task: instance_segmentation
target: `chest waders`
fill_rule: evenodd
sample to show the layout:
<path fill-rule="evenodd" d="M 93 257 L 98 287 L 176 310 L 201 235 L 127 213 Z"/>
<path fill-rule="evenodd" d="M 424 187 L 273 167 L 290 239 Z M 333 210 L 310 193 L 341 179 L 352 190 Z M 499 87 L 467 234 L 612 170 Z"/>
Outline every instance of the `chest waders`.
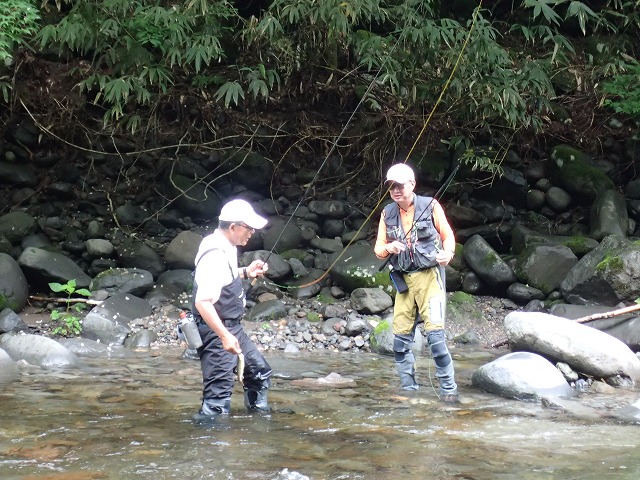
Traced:
<path fill-rule="evenodd" d="M 390 263 L 393 269 L 404 274 L 436 268 L 441 279 L 441 286 L 437 295 L 443 299 L 438 301 L 433 297 L 428 300 L 430 311 L 430 325 L 437 324 L 443 325 L 427 331 L 427 340 L 435 365 L 436 373 L 440 386 L 439 391 L 441 400 L 457 401 L 457 388 L 453 363 L 451 356 L 445 341 L 444 324 L 444 314 L 446 294 L 444 282 L 444 268 L 437 264 L 435 258 L 441 240 L 432 218 L 432 198 L 415 195 L 414 200 L 414 216 L 418 215 L 418 220 L 413 222 L 411 232 L 404 232 L 398 204 L 393 203 L 385 207 L 385 224 L 387 232 L 387 243 L 396 240 L 403 242 L 407 247 L 404 251 L 392 256 Z M 412 329 L 408 332 L 394 333 L 393 350 L 397 371 L 403 390 L 419 390 L 419 385 L 415 379 L 415 357 L 412 349 L 417 325 L 421 320 L 419 314 L 420 309 L 418 305 Z M 440 321 L 435 321 L 435 317 L 440 317 Z M 408 294 L 398 293 L 395 296 Z M 406 239 L 410 239 L 409 246 Z"/>
<path fill-rule="evenodd" d="M 245 363 L 243 375 L 244 379 L 244 404 L 248 411 L 266 412 L 270 410 L 267 399 L 267 392 L 270 385 L 271 367 L 242 328 L 241 319 L 244 313 L 244 291 L 240 277 L 233 277 L 233 269 L 229 266 L 233 280 L 229 285 L 224 286 L 221 290 L 219 299 L 214 303 L 215 310 L 229 332 L 237 338 L 244 356 Z M 194 307 L 195 316 L 203 344 L 198 350 L 203 374 L 203 399 L 200 411 L 194 416 L 194 420 L 200 423 L 206 423 L 221 414 L 230 414 L 230 399 L 234 384 L 234 369 L 237 365 L 237 356 L 224 349 L 220 338 L 204 321 Z M 197 285 L 194 280 L 194 300 L 197 292 Z"/>

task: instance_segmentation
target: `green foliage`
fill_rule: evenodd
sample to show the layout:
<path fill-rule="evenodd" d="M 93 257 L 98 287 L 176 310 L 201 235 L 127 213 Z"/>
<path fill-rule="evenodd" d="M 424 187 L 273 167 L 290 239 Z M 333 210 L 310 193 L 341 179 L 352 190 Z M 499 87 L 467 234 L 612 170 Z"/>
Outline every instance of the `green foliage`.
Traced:
<path fill-rule="evenodd" d="M 4 0 L 0 2 L 0 97 L 5 103 L 9 103 L 11 87 L 11 77 L 8 75 L 2 75 L 3 67 L 12 63 L 15 48 L 19 46 L 28 46 L 27 39 L 34 35 L 37 30 L 38 24 L 40 17 L 38 12 L 31 1 L 25 0 Z"/>
<path fill-rule="evenodd" d="M 221 44 L 222 39 L 230 33 L 235 16 L 235 8 L 227 1 L 192 0 L 164 6 L 155 1 L 143 0 L 90 0 L 72 2 L 72 8 L 59 23 L 46 26 L 35 36 L 41 48 L 57 46 L 61 52 L 67 49 L 90 60 L 90 68 L 78 86 L 93 97 L 93 103 L 105 107 L 104 124 L 114 123 L 123 125 L 125 120 L 133 132 L 140 124 L 139 120 L 124 119 L 127 105 L 150 106 L 157 97 L 167 92 L 175 83 L 176 77 L 200 75 L 211 65 L 224 59 L 225 53 Z"/>
<path fill-rule="evenodd" d="M 81 318 L 77 315 L 86 308 L 86 304 L 82 302 L 71 302 L 73 295 L 79 295 L 87 297 L 91 297 L 91 292 L 83 288 L 76 288 L 76 280 L 71 278 L 67 283 L 63 284 L 55 282 L 49 283 L 49 287 L 53 292 L 58 293 L 62 292 L 67 294 L 66 308 L 64 311 L 54 310 L 51 313 L 51 319 L 61 324 L 52 330 L 53 333 L 65 336 L 76 335 L 80 334 L 82 330 Z"/>
<path fill-rule="evenodd" d="M 3 0 L 0 4 L 0 64 L 3 64 L 12 58 L 14 48 L 18 45 L 26 45 L 26 39 L 36 33 L 40 17 L 38 11 L 34 6 L 32 1 L 24 0 Z"/>
<path fill-rule="evenodd" d="M 462 134 L 469 139 L 523 130 L 542 131 L 549 120 L 551 100 L 558 96 L 551 81 L 561 71 L 579 72 L 584 91 L 604 82 L 608 105 L 620 112 L 635 114 L 638 109 L 635 82 L 636 66 L 612 51 L 602 66 L 579 49 L 582 39 L 595 33 L 628 35 L 631 45 L 640 39 L 640 2 L 636 0 L 613 0 L 599 3 L 570 0 L 526 0 L 502 3 L 492 11 L 479 9 L 469 18 L 443 16 L 444 6 L 435 0 L 273 0 L 260 16 L 242 19 L 231 0 L 177 0 L 169 3 L 152 0 L 56 0 L 56 5 L 66 4 L 55 23 L 45 25 L 34 38 L 41 49 L 57 49 L 68 58 L 70 54 L 84 61 L 72 74 L 79 76 L 78 88 L 102 109 L 104 126 L 138 131 L 163 110 L 159 102 L 181 101 L 187 96 L 228 108 L 244 108 L 278 102 L 281 96 L 309 103 L 337 99 L 348 103 L 352 94 L 365 108 L 385 118 L 418 124 L 434 108 L 451 128 L 452 143 Z M 31 35 L 35 17 L 22 17 L 6 6 L 28 4 L 25 0 L 5 0 L 0 7 L 8 12 L 0 22 L 11 22 L 15 29 L 0 29 L 0 53 Z M 0 80 L 0 92 L 8 99 L 9 77 Z M 484 160 L 470 153 L 469 162 L 480 168 Z"/>
<path fill-rule="evenodd" d="M 613 108 L 615 112 L 620 113 L 627 114 L 636 118 L 640 119 L 640 63 L 632 58 L 630 63 L 624 65 L 626 71 L 603 83 L 602 90 L 610 96 L 604 99 L 604 105 Z"/>

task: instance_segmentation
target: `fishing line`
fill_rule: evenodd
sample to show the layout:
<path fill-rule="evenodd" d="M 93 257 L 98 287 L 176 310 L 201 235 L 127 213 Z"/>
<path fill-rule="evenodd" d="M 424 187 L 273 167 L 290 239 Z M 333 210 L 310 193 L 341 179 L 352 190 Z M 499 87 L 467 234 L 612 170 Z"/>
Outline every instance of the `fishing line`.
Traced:
<path fill-rule="evenodd" d="M 452 80 L 468 44 L 482 6 L 482 0 L 480 0 L 475 10 L 471 20 L 470 26 L 460 51 L 457 57 L 451 72 L 447 79 L 422 128 L 407 155 L 403 163 L 406 163 L 413 152 L 442 99 Z M 386 197 L 390 190 L 389 186 L 385 193 L 380 199 L 360 227 L 355 233 L 352 238 L 323 274 L 317 279 L 305 284 L 296 286 L 288 286 L 275 284 L 277 287 L 286 289 L 305 288 L 313 285 L 324 279 L 346 252 L 348 248 L 358 237 L 361 231 L 373 216 Z M 270 257 L 277 243 L 281 238 L 285 229 L 291 221 L 295 212 L 299 207 L 302 201 L 317 178 L 320 170 L 313 179 L 307 190 L 292 213 L 269 253 L 267 259 Z M 376 75 L 370 84 L 367 90 L 356 107 L 356 110 L 362 104 L 364 99 L 371 88 L 378 75 Z M 395 48 L 406 31 L 406 25 L 393 48 Z M 320 167 L 325 165 L 330 153 L 333 151 L 333 147 Z M 337 141 L 346 129 L 346 124 L 340 135 L 334 144 L 335 148 Z M 454 170 L 453 174 L 458 170 L 459 163 Z M 349 122 L 354 117 L 352 113 Z M 252 286 L 256 283 L 254 279 Z M 453 175 L 450 175 L 452 181 Z"/>
<path fill-rule="evenodd" d="M 383 71 L 384 67 L 401 41 L 406 32 L 406 22 L 396 42 L 393 45 L 389 52 L 385 57 L 376 74 L 369 84 L 365 92 L 361 97 L 339 134 L 333 142 L 329 151 L 325 157 L 313 178 L 308 184 L 306 190 L 304 191 L 294 209 L 289 216 L 287 221 L 282 228 L 271 249 L 264 260 L 265 264 L 273 253 L 275 248 L 283 236 L 286 229 L 294 218 L 295 214 L 310 191 L 316 182 L 322 170 L 333 152 L 337 146 L 338 141 L 342 138 L 358 110 L 367 98 L 367 96 L 373 87 L 376 81 Z M 301 288 L 312 285 L 318 282 L 328 274 L 335 262 L 321 277 L 309 284 L 295 287 L 283 286 L 285 288 Z M 365 221 L 354 237 L 347 246 L 351 244 L 366 223 Z M 251 284 L 250 290 L 255 285 L 257 278 Z"/>

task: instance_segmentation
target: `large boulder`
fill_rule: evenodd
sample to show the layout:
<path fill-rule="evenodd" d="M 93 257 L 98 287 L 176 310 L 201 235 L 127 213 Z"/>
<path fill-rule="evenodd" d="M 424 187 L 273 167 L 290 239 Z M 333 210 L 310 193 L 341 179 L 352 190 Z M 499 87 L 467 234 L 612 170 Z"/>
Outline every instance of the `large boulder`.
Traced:
<path fill-rule="evenodd" d="M 373 247 L 369 245 L 358 244 L 350 246 L 341 252 L 332 255 L 331 259 L 331 264 L 335 263 L 331 272 L 332 279 L 349 293 L 357 288 L 367 288 L 375 287 L 380 288 L 390 294 L 394 292 L 389 276 L 389 270 L 385 268 L 381 272 L 379 269 L 385 260 L 378 259 L 373 252 Z"/>
<path fill-rule="evenodd" d="M 606 190 L 613 190 L 615 187 L 612 181 L 607 175 L 592 164 L 588 155 L 568 145 L 559 145 L 554 147 L 551 153 L 551 157 L 552 161 L 550 170 L 555 181 L 572 194 L 583 203 L 591 201 L 600 193 Z"/>
<path fill-rule="evenodd" d="M 19 312 L 25 307 L 28 296 L 28 285 L 25 277 L 18 263 L 10 256 L 4 253 L 0 253 L 0 311 L 9 308 L 15 312 Z"/>
<path fill-rule="evenodd" d="M 542 398 L 568 396 L 572 395 L 573 391 L 562 374 L 551 362 L 539 355 L 528 352 L 513 352 L 480 367 L 472 373 L 472 386 L 508 398 L 529 401 L 536 401 Z"/>
<path fill-rule="evenodd" d="M 601 379 L 614 386 L 629 386 L 640 380 L 640 359 L 621 341 L 607 334 L 581 324 L 560 317 L 538 312 L 511 312 L 505 318 L 504 323 L 505 331 L 512 349 L 533 352 L 568 364 L 575 371 L 594 378 Z"/>
<path fill-rule="evenodd" d="M 23 360 L 33 365 L 37 365 L 44 368 L 54 368 L 71 367 L 77 365 L 77 358 L 75 354 L 56 341 L 49 338 L 31 334 L 5 334 L 0 337 L 0 347 L 7 352 L 14 361 Z"/>
<path fill-rule="evenodd" d="M 526 248 L 517 258 L 515 271 L 519 279 L 525 284 L 538 289 L 547 295 L 558 288 L 568 273 L 578 261 L 578 259 L 569 247 L 561 245 L 537 245 Z"/>
<path fill-rule="evenodd" d="M 640 316 L 637 315 L 638 311 L 623 315 L 618 315 L 614 317 L 595 320 L 590 321 L 584 324 L 590 327 L 604 332 L 618 339 L 627 345 L 633 352 L 640 352 Z M 610 312 L 615 309 L 610 307 L 596 306 L 587 306 L 567 304 L 555 304 L 550 308 L 549 313 L 556 316 L 574 320 L 598 314 Z"/>
<path fill-rule="evenodd" d="M 77 288 L 88 287 L 91 281 L 91 277 L 84 272 L 73 260 L 61 253 L 55 252 L 33 247 L 26 247 L 18 259 L 18 263 L 22 269 L 30 285 L 37 287 L 47 287 L 48 283 L 55 282 L 65 284 L 70 280 L 75 280 Z"/>
<path fill-rule="evenodd" d="M 479 235 L 474 235 L 465 243 L 463 252 L 464 258 L 473 271 L 484 281 L 493 287 L 500 289 L 506 289 L 508 286 L 516 281 L 516 275 L 512 269 L 489 244 L 484 238 Z"/>
<path fill-rule="evenodd" d="M 123 345 L 126 338 L 131 331 L 129 325 L 132 321 L 141 319 L 149 316 L 152 312 L 151 306 L 147 301 L 130 294 L 117 294 L 107 299 L 100 305 L 95 307 L 84 317 L 83 324 L 82 337 L 100 341 L 102 343 L 109 345 Z"/>
<path fill-rule="evenodd" d="M 559 287 L 565 299 L 571 304 L 616 306 L 620 303 L 632 304 L 640 295 L 640 243 L 617 236 L 608 236 L 601 241 L 600 245 L 580 259 L 569 271 Z"/>

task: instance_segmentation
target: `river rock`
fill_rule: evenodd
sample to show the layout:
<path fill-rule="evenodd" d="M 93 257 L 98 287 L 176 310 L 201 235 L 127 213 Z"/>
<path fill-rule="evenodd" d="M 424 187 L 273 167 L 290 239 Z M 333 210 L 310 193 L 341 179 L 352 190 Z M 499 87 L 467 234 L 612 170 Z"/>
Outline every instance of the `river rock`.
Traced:
<path fill-rule="evenodd" d="M 515 352 L 503 356 L 475 370 L 472 375 L 472 385 L 483 390 L 508 398 L 530 401 L 535 401 L 545 397 L 572 396 L 572 390 L 562 374 L 553 364 L 541 356 L 530 352 Z"/>
<path fill-rule="evenodd" d="M 0 346 L 10 355 L 13 360 L 23 360 L 31 364 L 46 368 L 71 367 L 77 365 L 77 358 L 75 354 L 54 340 L 49 338 L 31 334 L 5 334 L 0 339 Z"/>
<path fill-rule="evenodd" d="M 599 379 L 603 379 L 608 383 L 615 386 L 629 385 L 640 380 L 640 359 L 621 341 L 596 329 L 545 313 L 533 312 L 511 312 L 505 318 L 504 327 L 512 349 L 533 352 L 567 363 L 577 372 Z"/>

